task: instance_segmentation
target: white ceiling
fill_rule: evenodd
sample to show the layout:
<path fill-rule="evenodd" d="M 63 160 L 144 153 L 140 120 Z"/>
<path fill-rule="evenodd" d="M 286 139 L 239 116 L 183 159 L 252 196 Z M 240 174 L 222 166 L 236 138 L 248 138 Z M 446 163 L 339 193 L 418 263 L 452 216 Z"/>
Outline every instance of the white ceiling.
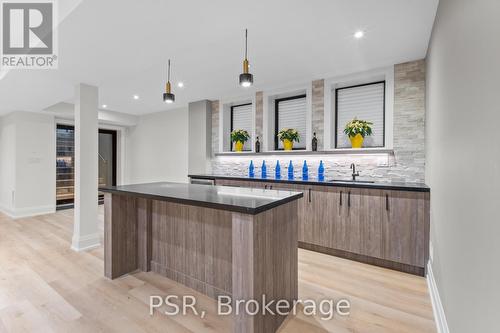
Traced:
<path fill-rule="evenodd" d="M 80 82 L 99 86 L 101 104 L 107 104 L 109 109 L 134 114 L 142 114 L 169 109 L 162 101 L 167 59 L 172 58 L 172 82 L 183 81 L 186 87 L 182 89 L 172 86 L 177 100 L 170 108 L 185 106 L 188 102 L 203 99 L 250 95 L 256 90 L 369 69 L 425 57 L 438 0 L 253 0 L 169 1 L 151 0 L 132 1 L 114 0 L 65 0 L 60 7 L 59 42 L 59 70 L 9 71 L 0 75 L 0 114 L 16 110 L 38 111 L 62 101 L 73 102 L 73 86 Z M 254 87 L 245 90 L 237 84 L 242 65 L 245 27 L 249 29 L 249 58 L 255 82 Z M 352 35 L 358 28 L 367 32 L 362 40 L 355 40 Z M 140 95 L 139 101 L 132 98 L 133 94 Z"/>

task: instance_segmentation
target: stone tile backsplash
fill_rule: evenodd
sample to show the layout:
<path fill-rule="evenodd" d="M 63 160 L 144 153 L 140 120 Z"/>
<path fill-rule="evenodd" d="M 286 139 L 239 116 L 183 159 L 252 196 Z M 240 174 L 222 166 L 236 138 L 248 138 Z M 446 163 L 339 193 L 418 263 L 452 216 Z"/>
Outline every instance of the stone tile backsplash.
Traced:
<path fill-rule="evenodd" d="M 288 172 L 288 165 L 291 160 L 294 168 L 294 176 L 297 180 L 302 178 L 302 168 L 305 159 L 307 162 L 310 179 L 316 179 L 319 165 L 322 159 L 325 169 L 325 179 L 351 179 L 351 173 L 350 164 L 355 163 L 360 175 L 357 179 L 374 179 L 378 181 L 386 181 L 391 178 L 389 171 L 393 168 L 394 160 L 393 156 L 385 153 L 373 155 L 320 155 L 297 156 L 269 155 L 260 157 L 250 156 L 232 157 L 234 156 L 220 156 L 215 158 L 212 162 L 212 173 L 223 175 L 242 176 L 244 177 L 248 175 L 248 168 L 251 160 L 254 164 L 256 177 L 260 177 L 262 161 L 266 162 L 268 178 L 274 178 L 276 162 L 279 160 L 281 169 L 281 178 L 286 179 Z"/>
<path fill-rule="evenodd" d="M 325 169 L 325 178 L 330 179 L 351 179 L 350 163 L 355 163 L 360 174 L 359 179 L 372 180 L 383 182 L 395 181 L 424 183 L 425 157 L 425 59 L 411 62 L 395 65 L 394 70 L 394 130 L 393 153 L 342 154 L 309 155 L 299 156 L 293 155 L 235 156 L 223 156 L 213 157 L 211 164 L 212 173 L 217 174 L 240 176 L 247 176 L 250 159 L 254 163 L 256 176 L 260 176 L 260 168 L 263 160 L 266 161 L 268 177 L 274 177 L 275 161 L 280 160 L 282 178 L 287 178 L 287 167 L 290 159 L 294 167 L 294 174 L 296 178 L 302 178 L 302 165 L 305 159 L 308 163 L 310 179 L 317 178 L 317 170 L 321 159 L 324 163 Z M 320 116 L 323 111 L 322 94 L 324 94 L 322 87 L 322 80 L 313 81 L 314 113 Z M 320 133 L 323 129 L 318 122 L 322 118 L 318 116 L 313 119 L 313 129 Z M 219 140 L 215 130 L 213 141 Z M 218 123 L 215 116 L 212 123 Z"/>

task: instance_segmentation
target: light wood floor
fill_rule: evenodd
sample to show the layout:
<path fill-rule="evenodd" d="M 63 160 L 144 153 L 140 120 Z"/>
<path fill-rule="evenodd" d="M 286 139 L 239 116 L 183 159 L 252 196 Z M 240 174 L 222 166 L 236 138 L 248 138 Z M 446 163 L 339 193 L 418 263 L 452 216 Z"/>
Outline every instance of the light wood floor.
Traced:
<path fill-rule="evenodd" d="M 15 220 L 0 214 L 0 332 L 218 332 L 224 332 L 229 330 L 229 318 L 215 316 L 215 301 L 153 273 L 135 273 L 113 281 L 103 278 L 103 248 L 77 254 L 70 249 L 72 230 L 72 209 L 54 214 Z M 325 321 L 299 313 L 296 317 L 289 317 L 279 332 L 435 332 L 432 310 L 425 279 L 410 275 L 299 249 L 299 299 L 347 298 L 351 303 L 351 315 L 347 317 L 336 316 L 333 320 Z M 208 314 L 204 319 L 192 315 L 169 317 L 159 313 L 149 317 L 149 295 L 198 295 L 198 307 L 207 310 Z"/>

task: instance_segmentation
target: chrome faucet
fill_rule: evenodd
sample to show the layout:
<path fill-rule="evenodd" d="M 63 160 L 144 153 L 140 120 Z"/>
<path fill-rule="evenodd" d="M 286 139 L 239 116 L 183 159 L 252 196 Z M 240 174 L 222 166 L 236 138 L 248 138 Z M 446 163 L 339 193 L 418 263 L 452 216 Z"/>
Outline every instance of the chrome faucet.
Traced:
<path fill-rule="evenodd" d="M 352 169 L 352 180 L 355 181 L 356 181 L 356 177 L 359 176 L 359 172 L 356 172 L 356 167 L 354 163 L 353 163 L 350 165 L 350 169 Z"/>

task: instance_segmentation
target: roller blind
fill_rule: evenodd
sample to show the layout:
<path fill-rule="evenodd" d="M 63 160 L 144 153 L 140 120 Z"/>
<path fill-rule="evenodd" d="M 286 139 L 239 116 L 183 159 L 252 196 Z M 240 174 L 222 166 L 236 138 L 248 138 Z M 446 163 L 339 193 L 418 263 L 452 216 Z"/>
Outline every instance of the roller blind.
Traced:
<path fill-rule="evenodd" d="M 294 142 L 294 148 L 306 148 L 306 97 L 301 95 L 296 98 L 289 98 L 282 100 L 276 100 L 277 110 L 277 132 L 286 128 L 292 128 L 298 131 L 300 138 L 300 142 Z M 276 149 L 282 149 L 283 147 L 282 143 L 278 140 Z"/>
<path fill-rule="evenodd" d="M 231 110 L 232 114 L 232 119 L 231 130 L 246 130 L 251 136 L 252 132 L 252 104 L 246 104 L 242 105 L 232 106 Z M 251 150 L 251 139 L 244 144 L 243 150 Z M 234 150 L 233 144 L 231 149 Z"/>
<path fill-rule="evenodd" d="M 363 147 L 383 147 L 385 134 L 384 123 L 384 106 L 385 82 L 374 83 L 355 87 L 340 88 L 336 90 L 336 100 L 337 104 L 336 111 L 336 140 L 336 148 L 350 148 L 351 144 L 349 138 L 345 135 L 343 131 L 347 123 L 355 118 L 372 122 L 372 128 L 373 134 L 365 138 Z"/>

